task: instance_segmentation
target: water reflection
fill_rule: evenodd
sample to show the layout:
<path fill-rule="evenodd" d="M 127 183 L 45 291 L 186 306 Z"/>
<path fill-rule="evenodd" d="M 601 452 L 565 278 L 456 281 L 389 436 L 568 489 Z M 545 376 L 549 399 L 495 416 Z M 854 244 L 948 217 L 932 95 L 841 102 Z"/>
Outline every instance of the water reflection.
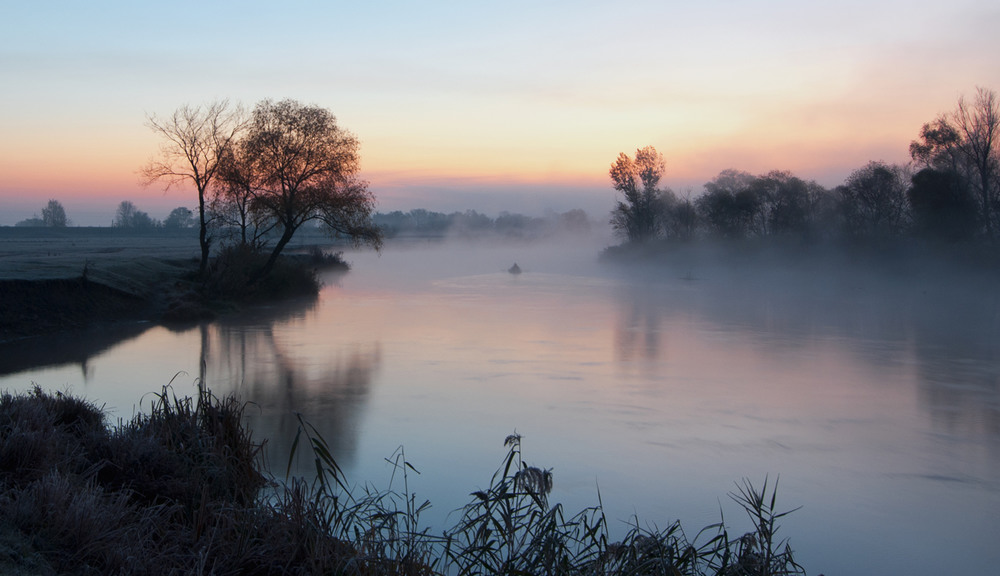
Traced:
<path fill-rule="evenodd" d="M 963 552 L 968 566 L 989 566 L 997 556 L 988 543 L 1000 530 L 993 512 L 1000 499 L 1000 299 L 990 284 L 957 275 L 895 276 L 846 266 L 840 275 L 821 270 L 768 267 L 754 270 L 705 266 L 691 274 L 678 269 L 633 277 L 616 289 L 615 360 L 635 372 L 638 365 L 648 388 L 633 401 L 636 406 L 657 407 L 656 395 L 667 398 L 658 411 L 644 418 L 642 440 L 674 468 L 697 469 L 702 483 L 711 484 L 713 461 L 724 461 L 728 470 L 780 474 L 786 494 L 806 506 L 790 522 L 804 522 L 792 540 L 816 571 L 833 571 L 840 561 L 833 549 L 855 548 L 871 572 L 898 570 L 905 558 L 921 558 L 904 571 L 931 573 L 948 571 L 922 552 L 944 542 Z M 861 551 L 875 542 L 879 551 Z M 601 487 L 607 503 L 611 489 Z"/>
<path fill-rule="evenodd" d="M 401 443 L 421 472 L 416 490 L 432 501 L 442 520 L 494 471 L 502 438 L 515 429 L 527 437 L 531 462 L 556 469 L 556 498 L 572 512 L 595 503 L 597 488 L 613 522 L 637 512 L 643 521 L 663 522 L 676 518 L 698 527 L 718 520 L 719 501 L 740 477 L 781 476 L 780 500 L 789 506 L 805 505 L 783 528 L 811 572 L 851 572 L 851 562 L 875 573 L 945 574 L 947 557 L 924 551 L 946 548 L 965 560 L 963 572 L 986 572 L 1000 560 L 992 542 L 1000 531 L 994 511 L 1000 504 L 1000 302 L 990 286 L 921 278 L 919 287 L 857 269 L 835 275 L 802 266 L 754 267 L 691 261 L 681 268 L 638 274 L 597 268 L 570 259 L 595 254 L 560 246 L 548 256 L 521 247 L 440 246 L 349 255 L 356 268 L 339 285 L 324 288 L 320 301 L 248 313 L 242 317 L 174 333 L 155 328 L 82 362 L 92 374 L 89 393 L 123 407 L 180 369 L 208 383 L 219 394 L 235 391 L 253 404 L 247 413 L 257 438 L 268 438 L 273 470 L 282 475 L 300 412 L 324 434 L 351 480 L 379 482 L 387 475 L 384 459 Z M 50 378 L 58 388 L 69 376 L 35 371 L 18 380 Z M 504 271 L 515 260 L 525 269 L 517 278 Z"/>
<path fill-rule="evenodd" d="M 950 437 L 965 437 L 981 439 L 993 458 L 1000 460 L 1000 344 L 1000 323 L 997 319 L 996 304 L 969 298 L 945 302 L 937 301 L 935 306 L 925 306 L 913 325 L 913 348 L 916 364 L 918 400 L 929 409 L 935 432 Z"/>
<path fill-rule="evenodd" d="M 93 372 L 89 362 L 92 358 L 101 354 L 122 342 L 138 337 L 153 326 L 148 323 L 127 323 L 90 329 L 83 331 L 49 335 L 3 343 L 0 349 L 0 376 L 33 370 L 71 365 L 78 365 L 84 382 L 89 380 Z"/>
<path fill-rule="evenodd" d="M 892 278 L 852 269 L 837 275 L 779 268 L 756 270 L 711 269 L 707 267 L 694 276 L 665 272 L 653 281 L 622 284 L 616 292 L 619 312 L 614 336 L 616 360 L 625 363 L 646 362 L 646 370 L 656 370 L 647 363 L 668 360 L 666 338 L 676 325 L 689 325 L 693 317 L 724 339 L 741 338 L 771 358 L 792 354 L 801 359 L 806 348 L 817 343 L 840 348 L 886 380 L 911 371 L 919 384 L 917 396 L 938 432 L 981 439 L 997 457 L 1000 450 L 1000 300 L 982 283 L 923 280 L 921 291 Z"/>
<path fill-rule="evenodd" d="M 661 325 L 667 309 L 657 301 L 656 297 L 645 290 L 632 288 L 623 290 L 625 294 L 620 299 L 620 311 L 614 335 L 616 355 L 616 360 L 620 362 L 630 362 L 638 360 L 653 361 L 660 359 L 661 349 Z"/>
<path fill-rule="evenodd" d="M 381 346 L 377 343 L 342 342 L 333 337 L 310 343 L 305 351 L 300 344 L 302 333 L 295 328 L 307 319 L 313 308 L 309 307 L 259 316 L 248 322 L 231 320 L 201 328 L 202 357 L 206 371 L 204 379 L 213 390 L 233 391 L 253 405 L 247 412 L 255 437 L 268 439 L 267 452 L 274 470 L 283 472 L 299 425 L 297 413 L 316 427 L 328 442 L 335 458 L 345 466 L 353 462 L 358 441 L 358 432 L 375 373 L 381 361 Z"/>

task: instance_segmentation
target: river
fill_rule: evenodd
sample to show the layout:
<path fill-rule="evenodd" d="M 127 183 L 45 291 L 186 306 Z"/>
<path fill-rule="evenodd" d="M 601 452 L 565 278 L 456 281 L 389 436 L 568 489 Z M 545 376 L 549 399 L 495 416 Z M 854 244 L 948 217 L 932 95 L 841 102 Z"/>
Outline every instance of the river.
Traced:
<path fill-rule="evenodd" d="M 894 574 L 992 573 L 1000 563 L 1000 344 L 1000 300 L 993 285 L 935 274 L 879 274 L 870 266 L 836 271 L 801 260 L 788 264 L 686 253 L 666 266 L 626 267 L 597 262 L 602 240 L 578 238 L 542 244 L 462 242 L 389 243 L 382 253 L 348 251 L 352 272 L 326 276 L 319 300 L 258 309 L 241 316 L 179 331 L 151 325 L 47 365 L 22 366 L 0 377 L 0 390 L 24 390 L 32 384 L 85 396 L 123 420 L 150 404 L 149 394 L 170 383 L 177 394 L 192 394 L 200 377 L 219 395 L 234 391 L 253 403 L 247 412 L 256 437 L 265 439 L 273 471 L 282 476 L 300 413 L 329 440 L 349 483 L 386 488 L 392 471 L 386 461 L 401 445 L 418 474 L 410 474 L 409 488 L 434 506 L 421 518 L 436 529 L 452 522 L 472 491 L 485 487 L 505 454 L 504 437 L 521 433 L 525 461 L 554 471 L 552 499 L 573 513 L 602 500 L 614 531 L 635 516 L 642 526 L 663 526 L 679 518 L 690 536 L 723 516 L 736 532 L 749 525 L 729 496 L 740 480 L 777 482 L 777 508 L 802 508 L 783 519 L 780 531 L 810 574 Z M 31 356 L 9 345 L 0 354 Z M 41 349 L 70 344 L 47 338 Z M 506 272 L 515 261 L 524 273 Z"/>

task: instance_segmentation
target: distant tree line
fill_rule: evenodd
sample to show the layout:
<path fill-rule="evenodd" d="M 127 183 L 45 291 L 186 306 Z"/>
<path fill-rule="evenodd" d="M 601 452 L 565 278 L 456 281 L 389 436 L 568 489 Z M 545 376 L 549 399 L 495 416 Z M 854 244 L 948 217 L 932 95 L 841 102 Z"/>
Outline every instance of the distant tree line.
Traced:
<path fill-rule="evenodd" d="M 853 171 L 843 184 L 831 190 L 781 170 L 759 175 L 727 169 L 705 184 L 703 195 L 682 198 L 668 188 L 658 187 L 666 166 L 663 157 L 652 147 L 638 149 L 634 157 L 621 153 L 608 172 L 620 197 L 611 213 L 610 223 L 618 237 L 631 244 L 659 239 L 686 240 L 708 237 L 738 239 L 782 237 L 811 241 L 838 239 L 868 241 L 909 236 L 948 242 L 975 240 L 996 241 L 1000 222 L 1000 107 L 995 92 L 980 87 L 971 101 L 961 97 L 955 110 L 925 124 L 909 147 L 911 162 L 902 166 L 875 160 Z"/>
<path fill-rule="evenodd" d="M 113 228 L 136 230 L 165 229 L 170 230 L 190 229 L 194 227 L 196 223 L 191 209 L 184 207 L 174 208 L 163 221 L 153 218 L 146 212 L 138 209 L 136 205 L 130 201 L 122 201 L 118 206 L 111 224 Z"/>
<path fill-rule="evenodd" d="M 543 218 L 533 217 L 503 211 L 495 219 L 474 210 L 467 210 L 463 212 L 442 213 L 420 209 L 415 209 L 408 212 L 396 211 L 385 213 L 376 213 L 373 218 L 373 223 L 381 229 L 386 237 L 408 236 L 441 237 L 448 235 L 469 236 L 492 234 L 510 237 L 537 237 L 557 231 L 580 232 L 590 231 L 590 222 L 588 216 L 582 209 L 575 209 Z"/>
<path fill-rule="evenodd" d="M 122 201 L 117 207 L 111 223 L 112 228 L 140 230 L 157 229 L 182 229 L 193 228 L 196 224 L 192 210 L 185 207 L 174 208 L 165 219 L 161 221 L 153 218 L 147 213 L 138 209 L 132 201 Z M 15 227 L 38 227 L 61 228 L 72 225 L 72 221 L 67 218 L 65 209 L 59 201 L 52 199 L 41 211 L 41 215 L 37 214 L 30 218 L 17 222 Z"/>

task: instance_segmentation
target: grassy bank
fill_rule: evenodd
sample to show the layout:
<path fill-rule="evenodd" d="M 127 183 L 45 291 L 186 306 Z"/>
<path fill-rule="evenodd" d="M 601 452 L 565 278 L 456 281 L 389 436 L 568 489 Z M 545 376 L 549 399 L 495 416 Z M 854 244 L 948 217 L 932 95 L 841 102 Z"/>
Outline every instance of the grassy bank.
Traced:
<path fill-rule="evenodd" d="M 101 409 L 81 399 L 34 390 L 25 394 L 2 394 L 0 407 L 0 573 L 9 574 L 798 574 L 803 573 L 777 535 L 774 486 L 742 482 L 731 496 L 748 513 L 756 528 L 751 534 L 730 535 L 721 523 L 702 529 L 692 537 L 676 522 L 661 531 L 642 528 L 637 518 L 624 538 L 611 542 L 600 506 L 571 515 L 549 500 L 552 472 L 523 461 L 519 435 L 506 438 L 506 452 L 487 489 L 472 494 L 456 525 L 436 533 L 420 525 L 420 514 L 430 503 L 417 501 L 408 488 L 408 473 L 414 469 L 401 449 L 390 458 L 397 472 L 385 491 L 350 490 L 324 439 L 304 421 L 288 458 L 308 456 L 316 465 L 312 479 L 276 476 L 264 467 L 260 444 L 244 426 L 244 404 L 233 398 L 220 399 L 203 390 L 197 398 L 175 398 L 168 389 L 156 395 L 148 412 L 108 427 Z"/>
<path fill-rule="evenodd" d="M 126 239 L 152 243 L 147 256 L 138 249 L 116 246 L 112 241 L 120 238 L 79 234 L 68 238 L 60 236 L 43 236 L 44 244 L 33 246 L 30 237 L 12 241 L 25 251 L 0 253 L 0 342 L 63 332 L 80 332 L 92 327 L 116 323 L 143 321 L 170 324 L 186 324 L 214 318 L 253 305 L 291 298 L 315 297 L 319 292 L 318 270 L 346 271 L 348 267 L 338 253 L 326 254 L 318 246 L 300 247 L 283 256 L 268 276 L 254 280 L 254 272 L 263 267 L 264 255 L 231 248 L 222 249 L 213 258 L 206 277 L 198 277 L 198 260 L 179 258 L 175 236 Z"/>

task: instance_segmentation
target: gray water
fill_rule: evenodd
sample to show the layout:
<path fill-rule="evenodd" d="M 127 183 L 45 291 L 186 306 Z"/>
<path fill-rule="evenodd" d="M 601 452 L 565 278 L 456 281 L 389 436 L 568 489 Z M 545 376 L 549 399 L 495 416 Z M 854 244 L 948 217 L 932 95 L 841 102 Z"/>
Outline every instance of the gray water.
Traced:
<path fill-rule="evenodd" d="M 410 489 L 434 505 L 422 518 L 436 529 L 450 523 L 473 491 L 486 486 L 505 452 L 502 439 L 514 431 L 522 435 L 525 461 L 554 471 L 553 499 L 573 512 L 597 503 L 598 491 L 615 531 L 636 516 L 641 525 L 662 527 L 679 518 L 690 535 L 721 518 L 737 532 L 750 526 L 727 495 L 743 477 L 757 484 L 778 479 L 778 509 L 802 508 L 784 519 L 781 530 L 810 574 L 893 574 L 994 573 L 1000 561 L 1000 303 L 990 284 L 936 273 L 898 274 L 871 266 L 834 271 L 802 260 L 784 263 L 686 253 L 657 268 L 613 266 L 596 262 L 602 241 L 576 238 L 547 244 L 457 242 L 389 245 L 382 253 L 349 252 L 354 269 L 346 275 L 327 275 L 319 301 L 255 310 L 244 316 L 175 332 L 161 327 L 133 327 L 125 340 L 70 355 L 53 366 L 20 367 L 0 378 L 0 389 L 24 390 L 32 383 L 85 396 L 124 419 L 150 403 L 149 393 L 171 382 L 177 394 L 192 394 L 200 377 L 219 395 L 233 391 L 254 403 L 248 411 L 256 437 L 265 439 L 275 473 L 282 475 L 300 411 L 330 441 L 350 483 L 387 487 L 392 469 L 386 462 L 400 446 L 420 474 L 409 477 Z M 8 346 L 0 354 L 29 357 L 24 350 Z M 505 272 L 514 261 L 525 271 L 518 276 Z M 50 339 L 42 347 L 66 346 Z"/>

